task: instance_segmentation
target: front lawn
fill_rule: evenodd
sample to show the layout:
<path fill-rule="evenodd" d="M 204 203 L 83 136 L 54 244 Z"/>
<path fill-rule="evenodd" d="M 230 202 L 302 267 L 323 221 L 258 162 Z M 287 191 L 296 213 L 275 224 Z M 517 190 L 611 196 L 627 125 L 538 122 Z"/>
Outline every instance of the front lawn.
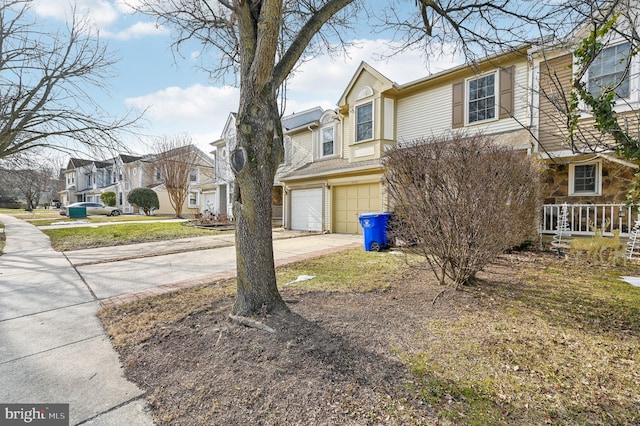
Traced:
<path fill-rule="evenodd" d="M 65 251 L 89 248 L 113 246 L 146 242 L 168 240 L 199 236 L 213 235 L 222 231 L 192 227 L 180 222 L 141 222 L 98 226 L 71 227 L 56 229 L 48 229 L 41 231 L 49 236 L 53 248 L 58 251 Z"/>
<path fill-rule="evenodd" d="M 444 292 L 428 271 L 406 265 L 404 256 L 388 253 L 371 253 L 356 249 L 278 268 L 278 284 L 293 313 L 288 316 L 265 316 L 259 319 L 276 330 L 273 334 L 251 328 L 233 326 L 225 320 L 233 305 L 234 281 L 228 280 L 104 310 L 99 314 L 124 362 L 127 376 L 144 389 L 157 424 L 323 424 L 580 425 L 640 425 L 640 289 L 618 279 L 621 275 L 640 275 L 638 264 L 615 267 L 572 263 L 547 254 L 525 253 L 506 255 L 480 275 L 477 285 Z M 315 276 L 307 281 L 295 281 L 299 276 Z"/>
<path fill-rule="evenodd" d="M 129 222 L 166 220 L 174 219 L 174 215 L 159 215 L 155 216 L 135 215 L 103 216 L 105 215 L 90 215 L 84 218 L 69 218 L 69 217 L 57 214 L 57 216 L 47 217 L 36 217 L 25 220 L 36 226 L 44 226 L 67 223 L 91 224 L 92 223 L 103 223 L 107 222 L 112 223 Z"/>

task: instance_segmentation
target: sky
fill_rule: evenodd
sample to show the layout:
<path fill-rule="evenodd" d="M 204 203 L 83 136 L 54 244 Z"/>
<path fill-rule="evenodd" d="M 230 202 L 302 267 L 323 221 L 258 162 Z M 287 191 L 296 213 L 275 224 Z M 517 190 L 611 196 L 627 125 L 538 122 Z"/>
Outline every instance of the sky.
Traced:
<path fill-rule="evenodd" d="M 146 110 L 141 131 L 148 146 L 133 140 L 128 142 L 132 151 L 140 154 L 151 151 L 150 146 L 154 137 L 186 133 L 190 135 L 195 144 L 206 152 L 211 152 L 210 143 L 219 138 L 230 112 L 236 112 L 239 99 L 239 89 L 210 80 L 207 74 L 197 67 L 198 51 L 183 52 L 183 57 L 175 57 L 171 50 L 171 28 L 158 27 L 152 18 L 134 13 L 126 3 L 136 0 L 34 0 L 32 9 L 38 20 L 53 30 L 68 21 L 71 15 L 71 4 L 75 1 L 77 12 L 87 16 L 98 30 L 101 38 L 120 59 L 113 69 L 114 76 L 108 82 L 108 93 L 95 92 L 95 97 L 109 114 L 120 115 L 131 109 L 138 111 Z M 378 60 L 380 53 L 389 51 L 389 40 L 373 37 L 368 30 L 364 32 L 349 51 L 346 59 L 321 56 L 302 65 L 289 83 L 286 115 L 319 106 L 325 109 L 334 108 L 361 61 L 365 61 L 394 82 L 403 84 L 461 63 L 461 58 L 451 55 L 444 58 L 430 58 L 428 70 L 420 51 L 409 52 L 388 60 Z"/>

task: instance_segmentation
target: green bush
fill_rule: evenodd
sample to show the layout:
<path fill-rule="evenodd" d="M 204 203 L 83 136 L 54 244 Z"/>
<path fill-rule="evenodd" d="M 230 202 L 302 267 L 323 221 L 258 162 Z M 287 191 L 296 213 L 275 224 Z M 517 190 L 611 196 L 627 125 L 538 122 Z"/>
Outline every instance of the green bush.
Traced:
<path fill-rule="evenodd" d="M 157 194 L 152 189 L 148 188 L 137 188 L 128 193 L 127 199 L 129 203 L 144 211 L 145 215 L 150 215 L 151 211 L 159 208 L 159 202 Z"/>
<path fill-rule="evenodd" d="M 115 207 L 116 205 L 116 193 L 112 191 L 107 191 L 109 192 L 105 192 L 100 195 L 100 199 L 102 203 L 108 206 Z"/>

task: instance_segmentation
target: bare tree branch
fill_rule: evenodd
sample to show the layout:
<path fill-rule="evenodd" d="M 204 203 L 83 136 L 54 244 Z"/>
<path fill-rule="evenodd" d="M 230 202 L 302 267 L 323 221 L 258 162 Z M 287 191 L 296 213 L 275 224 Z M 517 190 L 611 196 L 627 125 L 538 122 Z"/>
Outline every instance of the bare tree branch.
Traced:
<path fill-rule="evenodd" d="M 39 148 L 49 148 L 70 152 L 82 147 L 97 151 L 103 148 L 126 149 L 120 141 L 120 131 L 131 130 L 140 117 L 130 114 L 115 119 L 105 112 L 85 90 L 89 87 L 102 89 L 116 60 L 86 22 L 74 17 L 68 28 L 68 32 L 51 34 L 40 30 L 37 24 L 29 15 L 30 2 L 26 0 L 14 0 L 0 5 L 0 107 L 0 158 Z"/>

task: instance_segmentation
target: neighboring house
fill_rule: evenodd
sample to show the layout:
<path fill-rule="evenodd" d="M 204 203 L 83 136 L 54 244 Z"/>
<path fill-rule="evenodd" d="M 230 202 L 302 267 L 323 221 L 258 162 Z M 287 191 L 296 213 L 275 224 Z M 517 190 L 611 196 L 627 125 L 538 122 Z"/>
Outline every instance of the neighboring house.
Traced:
<path fill-rule="evenodd" d="M 621 230 L 622 234 L 628 234 L 635 223 L 635 216 L 631 207 L 625 204 L 626 195 L 633 175 L 638 172 L 638 164 L 621 158 L 609 147 L 610 141 L 593 127 L 593 119 L 585 105 L 580 105 L 581 111 L 573 148 L 568 142 L 570 138 L 568 133 L 566 107 L 571 91 L 571 84 L 576 72 L 576 61 L 572 53 L 577 45 L 587 34 L 586 29 L 575 36 L 575 43 L 556 47 L 542 46 L 531 51 L 533 72 L 535 76 L 532 97 L 537 142 L 536 150 L 548 166 L 544 190 L 544 206 L 540 229 L 545 233 L 555 233 L 563 204 L 568 203 L 569 225 L 574 234 L 592 234 L 594 225 L 599 228 L 607 225 L 605 231 Z M 584 77 L 588 90 L 597 94 L 603 84 L 619 84 L 617 90 L 616 112 L 629 131 L 637 131 L 639 119 L 638 114 L 640 103 L 640 62 L 637 54 L 631 58 L 630 72 L 626 71 L 626 60 L 630 47 L 626 40 L 614 36 L 609 40 Z"/>
<path fill-rule="evenodd" d="M 123 213 L 138 213 L 134 207 L 128 203 L 127 196 L 132 189 L 143 187 L 150 187 L 157 192 L 161 207 L 154 213 L 161 214 L 171 214 L 175 213 L 169 201 L 167 191 L 161 183 L 160 177 L 155 175 L 155 169 L 153 165 L 153 155 L 139 156 L 120 154 L 114 158 L 104 161 L 73 158 L 68 161 L 67 168 L 62 172 L 65 188 L 60 193 L 61 205 L 66 206 L 72 203 L 84 201 L 91 202 L 100 202 L 100 195 L 105 192 L 111 191 L 116 193 L 116 207 L 120 208 Z M 213 160 L 206 154 L 198 149 L 199 162 L 191 174 L 189 194 L 183 207 L 183 214 L 193 214 L 201 212 L 212 206 L 215 197 L 216 189 L 214 182 Z"/>
<path fill-rule="evenodd" d="M 196 147 L 193 147 L 197 156 L 197 160 L 194 167 L 190 168 L 188 194 L 182 207 L 182 215 L 192 215 L 203 212 L 206 210 L 212 211 L 215 204 L 216 193 L 214 168 L 215 164 L 213 159 Z M 144 158 L 147 186 L 154 190 L 158 195 L 160 208 L 155 211 L 156 214 L 174 214 L 175 210 L 172 207 L 169 194 L 156 167 L 154 167 L 154 160 L 153 155 Z"/>
<path fill-rule="evenodd" d="M 221 138 L 209 144 L 214 148 L 211 153 L 214 157 L 214 166 L 215 172 L 214 183 L 217 188 L 213 205 L 213 208 L 209 210 L 216 215 L 220 214 L 232 219 L 232 205 L 234 186 L 234 176 L 230 166 L 229 158 L 229 154 L 236 146 L 236 113 L 230 113 L 223 129 Z"/>
<path fill-rule="evenodd" d="M 491 137 L 498 145 L 521 151 L 542 160 L 547 167 L 543 192 L 545 204 L 541 217 L 540 230 L 545 233 L 555 233 L 562 204 L 569 203 L 571 228 L 576 233 L 593 233 L 592 225 L 628 233 L 633 225 L 632 209 L 623 204 L 630 182 L 639 165 L 618 157 L 614 150 L 607 148 L 607 139 L 597 132 L 588 111 L 582 111 L 579 126 L 582 145 L 571 148 L 567 143 L 567 103 L 574 72 L 573 45 L 562 47 L 524 45 L 513 51 L 485 58 L 472 66 L 466 64 L 404 84 L 394 83 L 366 63 L 360 64 L 340 99 L 336 110 L 313 109 L 310 118 L 291 125 L 284 117 L 285 159 L 276 179 L 283 187 L 283 222 L 287 229 L 342 233 L 362 233 L 358 217 L 363 213 L 391 210 L 384 190 L 382 160 L 385 150 L 408 142 L 460 132 L 469 134 L 482 133 Z M 640 57 L 632 55 L 631 72 L 625 72 L 624 56 L 629 52 L 629 43 L 612 37 L 585 77 L 590 90 L 596 90 L 598 84 L 620 82 L 616 111 L 620 117 L 626 117 L 628 130 L 637 132 L 640 121 Z M 231 114 L 221 140 L 215 142 L 218 185 L 227 186 L 220 194 L 227 196 L 218 204 L 219 212 L 231 205 L 233 176 L 228 167 L 228 154 L 235 146 L 235 115 Z M 576 43 L 587 34 L 576 33 Z M 596 153 L 579 148 L 596 147 Z"/>
<path fill-rule="evenodd" d="M 281 177 L 303 165 L 313 161 L 312 140 L 311 129 L 318 127 L 323 111 L 319 106 L 308 110 L 282 117 L 284 144 L 284 154 L 282 162 L 276 173 L 272 195 L 272 217 L 275 222 L 282 222 L 284 215 L 284 208 L 285 192 Z M 236 113 L 230 113 L 222 132 L 221 138 L 211 143 L 213 149 L 212 154 L 215 158 L 215 183 L 217 190 L 215 197 L 214 207 L 211 211 L 215 214 L 224 214 L 231 219 L 233 215 L 232 206 L 235 179 L 233 172 L 230 167 L 229 158 L 230 153 L 236 148 Z"/>
<path fill-rule="evenodd" d="M 94 189 L 92 174 L 96 169 L 94 160 L 71 158 L 68 163 L 63 175 L 65 187 L 60 193 L 60 199 L 63 207 L 72 203 L 84 201 L 93 201 L 93 195 L 89 196 L 86 193 Z"/>

